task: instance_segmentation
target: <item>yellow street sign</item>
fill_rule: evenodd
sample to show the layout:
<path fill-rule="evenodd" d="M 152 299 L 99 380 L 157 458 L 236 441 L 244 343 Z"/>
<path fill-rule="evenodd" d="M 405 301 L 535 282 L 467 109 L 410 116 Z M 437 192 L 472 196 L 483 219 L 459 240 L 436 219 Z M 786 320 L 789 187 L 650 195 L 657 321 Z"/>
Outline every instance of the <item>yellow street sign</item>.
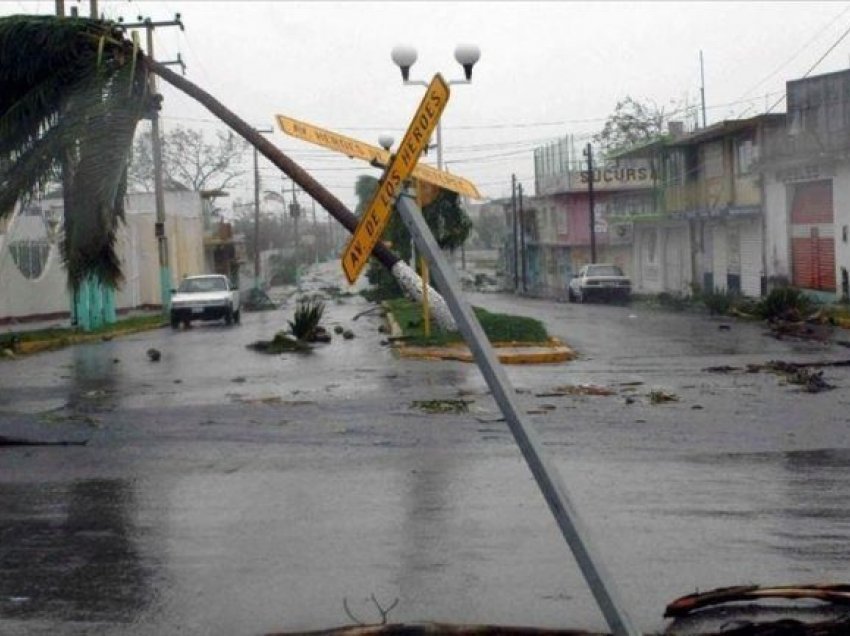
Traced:
<path fill-rule="evenodd" d="M 283 132 L 289 135 L 343 154 L 385 167 L 390 159 L 390 153 L 383 149 L 326 129 L 282 115 L 277 115 L 278 124 Z M 467 179 L 432 167 L 425 164 L 417 164 L 412 173 L 413 177 L 472 198 L 481 199 L 482 197 L 475 185 Z"/>
<path fill-rule="evenodd" d="M 278 124 L 283 132 L 289 135 L 342 153 L 350 157 L 362 159 L 369 162 L 377 160 L 384 166 L 389 162 L 390 153 L 382 148 L 370 145 L 360 141 L 335 132 L 318 127 L 305 122 L 281 115 L 277 115 Z"/>
<path fill-rule="evenodd" d="M 450 94 L 449 87 L 440 74 L 436 74 L 430 84 L 407 130 L 403 139 L 384 174 L 369 206 L 361 218 L 343 254 L 342 266 L 349 283 L 354 283 L 361 272 L 390 219 L 396 196 L 403 186 L 403 182 L 411 175 L 439 120 Z"/>
<path fill-rule="evenodd" d="M 476 199 L 481 199 L 483 198 L 475 185 L 467 179 L 432 167 L 426 164 L 418 164 L 411 175 L 421 181 L 425 181 L 432 184 L 458 193 L 465 196 Z"/>

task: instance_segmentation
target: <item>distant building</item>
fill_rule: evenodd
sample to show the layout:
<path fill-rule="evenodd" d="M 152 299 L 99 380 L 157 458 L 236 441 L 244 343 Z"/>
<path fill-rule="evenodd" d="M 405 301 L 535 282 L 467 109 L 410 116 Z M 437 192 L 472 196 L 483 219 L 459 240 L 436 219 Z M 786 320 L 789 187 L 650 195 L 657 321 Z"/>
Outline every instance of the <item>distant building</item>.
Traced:
<path fill-rule="evenodd" d="M 526 255 L 526 291 L 532 294 L 565 299 L 568 282 L 581 266 L 591 261 L 590 181 L 593 181 L 594 238 L 596 245 L 596 262 L 613 262 L 630 274 L 632 269 L 633 215 L 645 214 L 651 210 L 652 192 L 656 177 L 652 164 L 643 158 L 602 161 L 589 172 L 586 160 L 577 156 L 571 138 L 564 138 L 535 150 L 535 194 L 523 202 Z"/>
<path fill-rule="evenodd" d="M 644 158 L 657 168 L 658 178 L 653 188 L 652 208 L 649 214 L 625 214 L 622 219 L 632 218 L 634 223 L 633 266 L 632 270 L 633 290 L 645 293 L 666 292 L 688 294 L 694 289 L 738 292 L 751 296 L 761 296 L 765 276 L 764 249 L 765 203 L 756 162 L 764 146 L 767 131 L 784 122 L 784 114 L 757 116 L 749 119 L 724 121 L 680 136 L 669 136 L 652 143 L 618 153 L 619 158 Z"/>

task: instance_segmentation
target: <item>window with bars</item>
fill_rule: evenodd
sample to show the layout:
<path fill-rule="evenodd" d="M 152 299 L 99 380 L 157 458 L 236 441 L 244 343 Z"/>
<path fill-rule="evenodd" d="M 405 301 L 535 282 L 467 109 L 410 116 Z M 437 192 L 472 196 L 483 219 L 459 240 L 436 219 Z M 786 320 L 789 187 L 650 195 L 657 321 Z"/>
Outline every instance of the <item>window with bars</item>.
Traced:
<path fill-rule="evenodd" d="M 30 279 L 36 279 L 40 277 L 44 270 L 50 253 L 50 245 L 49 241 L 45 239 L 39 240 L 19 240 L 14 242 L 9 245 L 9 250 L 16 265 L 23 275 Z"/>

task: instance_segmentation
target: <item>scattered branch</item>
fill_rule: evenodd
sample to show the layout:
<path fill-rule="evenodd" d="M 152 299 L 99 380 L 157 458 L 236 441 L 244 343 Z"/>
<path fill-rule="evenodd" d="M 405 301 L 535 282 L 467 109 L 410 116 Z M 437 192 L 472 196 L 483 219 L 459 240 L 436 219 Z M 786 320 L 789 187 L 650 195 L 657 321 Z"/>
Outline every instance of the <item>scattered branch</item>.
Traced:
<path fill-rule="evenodd" d="M 379 625 L 387 625 L 389 614 L 399 603 L 399 599 L 397 596 L 389 606 L 385 608 L 379 603 L 374 594 L 370 594 L 370 599 L 377 609 L 381 619 Z M 348 605 L 346 596 L 343 600 L 343 607 L 345 612 L 351 621 L 360 626 L 365 626 L 370 623 L 363 622 L 352 613 Z"/>

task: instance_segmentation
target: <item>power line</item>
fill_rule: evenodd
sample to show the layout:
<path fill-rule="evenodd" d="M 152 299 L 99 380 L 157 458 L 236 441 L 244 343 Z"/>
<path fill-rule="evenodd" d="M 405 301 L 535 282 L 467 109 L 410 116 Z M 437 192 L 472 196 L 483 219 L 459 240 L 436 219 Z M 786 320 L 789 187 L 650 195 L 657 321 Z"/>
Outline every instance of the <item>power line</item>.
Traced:
<path fill-rule="evenodd" d="M 769 74 L 754 86 L 745 92 L 741 97 L 742 98 L 748 95 L 772 78 L 795 59 L 804 51 L 823 33 L 846 14 L 850 9 L 850 5 L 847 5 L 838 15 L 831 19 L 808 40 L 804 43 L 802 47 L 777 67 Z"/>
<path fill-rule="evenodd" d="M 801 79 L 807 77 L 844 39 L 850 32 L 850 26 L 842 33 L 842 34 L 812 66 L 806 72 Z M 783 93 L 782 97 L 769 108 L 766 112 L 769 113 L 784 99 L 787 93 Z"/>

